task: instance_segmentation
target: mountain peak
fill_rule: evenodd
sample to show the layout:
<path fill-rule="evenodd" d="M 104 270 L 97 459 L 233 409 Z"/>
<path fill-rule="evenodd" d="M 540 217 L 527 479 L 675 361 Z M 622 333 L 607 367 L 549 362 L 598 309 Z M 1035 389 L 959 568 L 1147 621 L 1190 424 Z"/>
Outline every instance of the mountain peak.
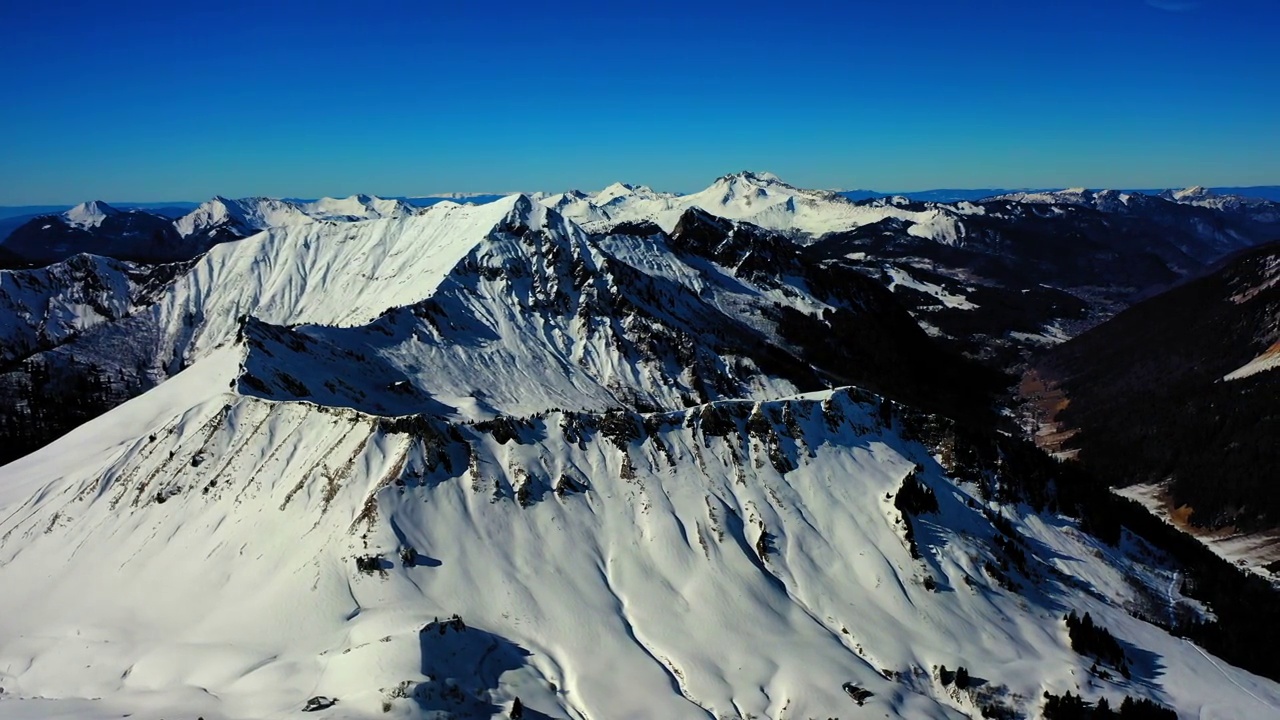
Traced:
<path fill-rule="evenodd" d="M 517 193 L 497 202 L 503 205 L 509 204 L 510 208 L 503 219 L 499 224 L 499 228 L 518 234 L 522 233 L 530 229 L 542 227 L 548 222 L 549 216 L 553 211 L 535 200 L 529 194 Z"/>
<path fill-rule="evenodd" d="M 615 182 L 597 193 L 593 200 L 597 204 L 604 204 L 612 201 L 618 198 L 635 194 L 637 188 L 630 184 L 619 182 Z"/>
<path fill-rule="evenodd" d="M 732 173 L 721 177 L 717 179 L 717 183 L 732 184 L 736 182 L 744 182 L 754 185 L 763 186 L 778 185 L 788 187 L 792 187 L 776 175 L 772 173 L 764 171 L 754 171 L 744 170 L 737 173 Z"/>
<path fill-rule="evenodd" d="M 616 182 L 603 189 L 590 199 L 593 204 L 600 206 L 613 202 L 621 198 L 645 200 L 658 199 L 665 196 L 665 194 L 655 192 L 652 188 L 646 185 L 634 185 L 626 183 Z"/>
<path fill-rule="evenodd" d="M 745 171 L 720 177 L 707 191 L 721 198 L 720 202 L 726 204 L 741 203 L 752 207 L 756 201 L 773 196 L 781 197 L 795 189 L 771 173 Z"/>
<path fill-rule="evenodd" d="M 229 212 L 231 208 L 238 206 L 238 202 L 220 195 L 215 196 L 199 205 L 193 212 L 198 212 L 203 211 L 207 213 L 211 213 L 225 215 Z"/>
<path fill-rule="evenodd" d="M 715 215 L 697 206 L 693 206 L 687 209 L 681 214 L 672 231 L 673 236 L 686 236 L 696 228 L 712 228 L 725 235 L 733 230 L 733 221 Z"/>
<path fill-rule="evenodd" d="M 1172 192 L 1173 199 L 1177 200 L 1200 199 L 1214 197 L 1215 194 L 1203 186 L 1193 186 L 1180 190 L 1176 190 Z"/>
<path fill-rule="evenodd" d="M 63 217 L 68 224 L 83 228 L 97 227 L 104 221 L 106 217 L 120 214 L 120 211 L 99 200 L 79 204 L 63 213 Z"/>

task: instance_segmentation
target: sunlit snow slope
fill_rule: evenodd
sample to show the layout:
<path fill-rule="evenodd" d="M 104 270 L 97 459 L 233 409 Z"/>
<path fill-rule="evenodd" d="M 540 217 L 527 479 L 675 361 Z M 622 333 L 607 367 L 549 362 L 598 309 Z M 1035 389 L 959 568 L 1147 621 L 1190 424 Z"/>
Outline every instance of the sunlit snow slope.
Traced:
<path fill-rule="evenodd" d="M 1134 593 L 1125 575 L 1160 571 L 1133 566 L 1056 518 L 1018 518 L 1034 561 L 1021 593 L 1002 590 L 984 570 L 996 531 L 972 502 L 972 488 L 951 483 L 923 447 L 880 425 L 875 408 L 842 391 L 773 403 L 731 402 L 648 416 L 553 413 L 506 427 L 455 426 L 428 419 L 390 420 L 302 403 L 266 402 L 222 391 L 238 372 L 237 350 L 213 354 L 173 380 L 4 470 L 0 666 L 7 695 L 22 698 L 101 698 L 93 712 L 129 711 L 151 718 L 180 709 L 208 717 L 273 717 L 290 714 L 314 693 L 340 697 L 339 717 L 380 716 L 384 702 L 401 718 L 432 709 L 488 718 L 518 695 L 526 706 L 553 717 L 828 717 L 870 712 L 898 717 L 959 717 L 973 710 L 973 700 L 938 683 L 933 667 L 966 665 L 994 696 L 1012 702 L 1084 683 L 1089 662 L 1068 650 L 1059 618 L 1066 607 L 1089 611 L 1135 648 L 1135 679 L 1109 689 L 1152 696 L 1202 717 L 1262 717 L 1280 702 L 1275 685 L 1222 665 L 1115 607 Z M 912 560 L 890 496 L 918 462 L 941 507 L 916 526 L 924 560 Z M 60 707 L 47 701 L 4 700 L 0 715 Z M 840 689 L 848 681 L 876 693 L 862 711 Z M 467 630 L 421 631 L 431 620 L 461 614 Z M 385 571 L 361 574 L 354 558 L 378 553 Z M 399 557 L 410 546 L 418 553 L 412 568 Z"/>

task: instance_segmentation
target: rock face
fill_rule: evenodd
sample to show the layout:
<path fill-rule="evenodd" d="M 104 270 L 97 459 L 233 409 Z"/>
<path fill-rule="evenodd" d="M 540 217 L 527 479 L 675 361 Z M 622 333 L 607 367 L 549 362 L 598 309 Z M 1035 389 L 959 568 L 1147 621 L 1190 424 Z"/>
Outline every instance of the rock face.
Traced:
<path fill-rule="evenodd" d="M 324 696 L 315 696 L 307 700 L 302 709 L 303 712 L 315 712 L 329 709 L 338 703 L 337 699 Z"/>

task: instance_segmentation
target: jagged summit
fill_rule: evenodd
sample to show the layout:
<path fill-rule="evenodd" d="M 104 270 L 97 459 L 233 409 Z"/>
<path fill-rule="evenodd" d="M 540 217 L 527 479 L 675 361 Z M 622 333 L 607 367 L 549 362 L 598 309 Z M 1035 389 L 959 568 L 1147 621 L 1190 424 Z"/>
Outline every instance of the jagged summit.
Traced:
<path fill-rule="evenodd" d="M 731 173 L 717 178 L 716 183 L 724 183 L 743 182 L 766 185 L 771 184 L 784 185 L 788 187 L 794 187 L 781 180 L 779 176 L 769 172 L 744 170 L 736 173 Z"/>
<path fill-rule="evenodd" d="M 743 171 L 719 177 L 709 188 L 693 196 L 712 196 L 719 195 L 719 204 L 727 207 L 742 205 L 744 210 L 751 207 L 754 203 L 766 202 L 778 198 L 794 201 L 795 197 L 823 197 L 824 191 L 802 190 L 781 180 L 778 176 L 767 172 Z M 832 195 L 824 198 L 838 203 L 839 197 Z"/>
<path fill-rule="evenodd" d="M 792 187 L 782 182 L 774 176 L 770 175 L 766 178 L 751 172 L 744 172 L 723 176 L 715 181 L 704 193 L 720 192 L 724 194 L 721 202 L 727 205 L 737 201 L 750 202 L 757 197 L 766 197 L 773 190 Z"/>

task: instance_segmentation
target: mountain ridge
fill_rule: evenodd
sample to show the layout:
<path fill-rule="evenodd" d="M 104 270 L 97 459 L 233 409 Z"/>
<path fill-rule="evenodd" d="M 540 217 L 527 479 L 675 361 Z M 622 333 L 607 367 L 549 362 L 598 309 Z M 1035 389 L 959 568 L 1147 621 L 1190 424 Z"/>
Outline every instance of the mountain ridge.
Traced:
<path fill-rule="evenodd" d="M 228 346 L 69 439 L 78 454 L 52 447 L 5 469 L 4 498 L 22 497 L 43 486 L 42 499 L 5 518 L 0 544 L 13 578 L 0 599 L 29 620 L 73 613 L 113 657 L 98 657 L 89 676 L 107 701 L 163 711 L 175 702 L 213 716 L 295 707 L 316 690 L 340 698 L 345 714 L 411 716 L 426 710 L 488 717 L 520 696 L 522 703 L 552 717 L 635 711 L 693 718 L 732 710 L 770 715 L 852 710 L 844 684 L 867 690 L 871 706 L 902 717 L 954 717 L 1038 697 L 1040 688 L 1070 688 L 1089 663 L 1039 627 L 1060 617 L 1057 604 L 999 588 L 992 540 L 1009 532 L 1083 558 L 1096 548 L 1111 560 L 1090 562 L 1087 577 L 1120 597 L 1132 593 L 1108 552 L 1028 514 L 1001 531 L 973 506 L 977 486 L 953 483 L 924 447 L 903 440 L 907 419 L 884 421 L 877 397 L 843 390 L 768 402 L 726 401 L 653 416 L 553 414 L 498 424 L 437 426 L 430 420 L 389 421 L 303 403 L 227 398 L 226 381 L 240 372 L 241 352 Z M 1160 674 L 1179 678 L 1155 694 L 1163 702 L 1220 713 L 1266 710 L 1277 702 L 1276 687 L 1233 669 L 1220 670 L 1248 690 L 1234 695 L 1203 679 L 1218 671 L 1198 652 L 1176 652 L 1179 642 L 1081 590 L 1033 553 L 1035 560 L 1002 581 L 1039 588 L 1088 611 L 1139 648 L 1160 648 Z M 124 535 L 127 573 L 139 584 L 93 604 L 37 579 L 44 558 L 63 557 L 81 583 L 114 547 L 86 542 L 120 523 L 166 533 L 166 544 L 147 544 L 141 532 Z M 0 644 L 0 655 L 27 652 L 29 669 L 4 683 L 19 697 L 41 692 L 74 697 L 73 674 L 48 670 L 78 649 L 70 642 Z M 884 496 L 918 465 L 940 504 L 936 522 L 900 517 Z M 127 607 L 152 608 L 143 626 L 176 640 L 175 648 L 129 640 L 103 624 Z M 970 667 L 986 691 L 950 693 L 935 670 L 938 665 Z M 670 626 L 670 607 L 700 607 L 714 597 L 721 610 L 710 623 Z M 160 577 L 177 584 L 182 614 L 163 611 L 145 588 Z M 953 650 L 975 622 L 1004 627 L 1005 640 Z M 666 458 L 706 466 L 706 489 L 673 479 Z M 288 555 L 253 531 L 264 523 L 294 527 Z M 409 547 L 415 560 L 362 574 L 352 566 L 361 557 L 395 558 Z M 144 700 L 137 687 L 173 687 L 176 679 L 213 689 L 203 696 L 162 691 Z M 474 659 L 488 647 L 520 649 L 496 667 Z M 901 534 L 902 521 L 915 525 L 923 560 L 914 559 Z M 1121 565 L 1147 582 L 1162 583 L 1168 569 Z M 642 543 L 622 554 L 607 537 L 638 531 Z M 463 645 L 451 663 L 436 648 L 452 631 Z M 1112 697 L 1149 689 L 1117 680 L 1106 685 Z M 272 607 L 294 607 L 298 591 L 311 600 L 287 619 Z M 207 559 L 186 569 L 173 561 L 190 553 Z M 430 619 L 462 613 L 453 631 Z M 774 652 L 764 658 L 751 650 L 766 636 Z M 845 486 L 817 480 L 833 472 L 850 479 Z M 869 439 L 863 450 L 844 451 L 859 436 Z M 1150 678 L 1150 661 L 1137 660 L 1141 678 Z M 512 548 L 510 559 L 485 549 Z M 877 549 L 855 557 L 846 548 Z M 858 521 L 831 522 L 844 512 Z"/>

